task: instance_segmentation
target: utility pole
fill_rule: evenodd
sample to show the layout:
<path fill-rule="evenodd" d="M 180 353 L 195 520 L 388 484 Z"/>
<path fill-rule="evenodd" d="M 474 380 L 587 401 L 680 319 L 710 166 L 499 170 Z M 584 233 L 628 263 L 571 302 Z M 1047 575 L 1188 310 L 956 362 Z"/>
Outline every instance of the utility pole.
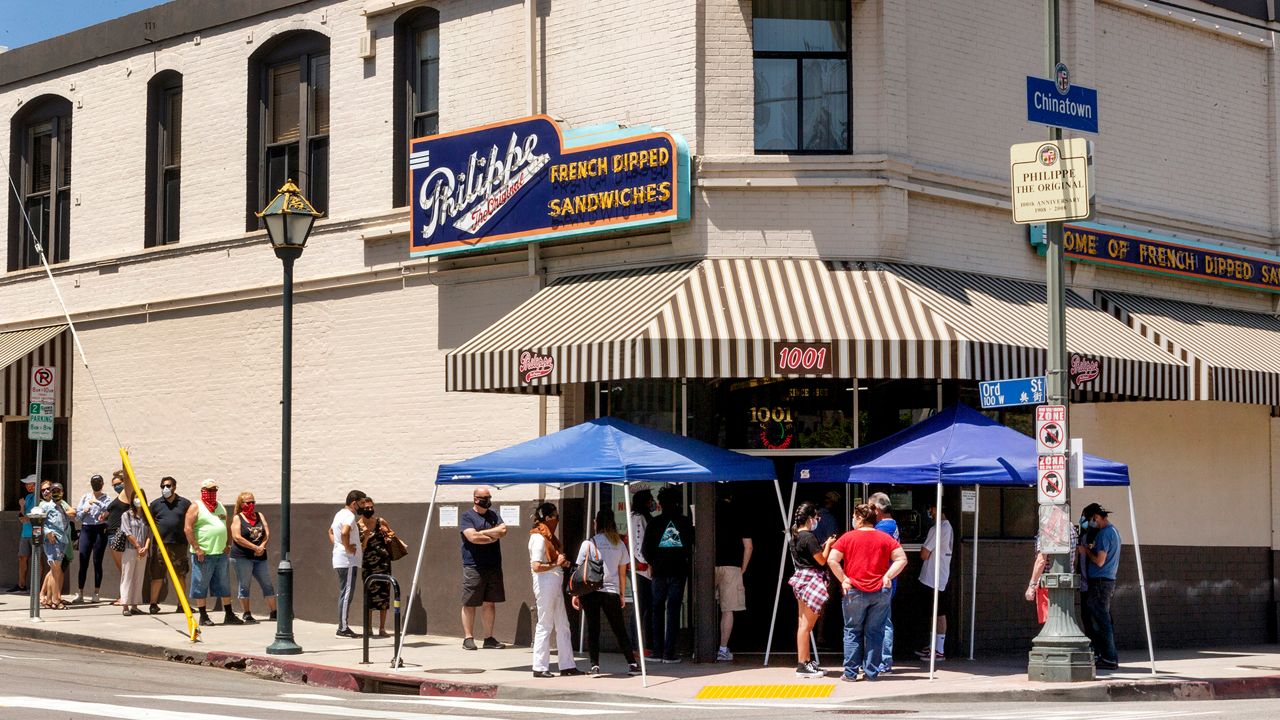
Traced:
<path fill-rule="evenodd" d="M 1039 635 L 1035 637 L 1029 654 L 1028 675 L 1031 680 L 1051 682 L 1085 681 L 1094 679 L 1095 673 L 1089 639 L 1083 635 L 1077 622 L 1074 602 L 1078 580 L 1071 572 L 1072 548 L 1069 552 L 1049 554 L 1050 568 L 1041 581 L 1049 596 L 1048 619 Z M 1047 268 L 1048 324 L 1047 390 L 1050 404 L 1069 405 L 1065 319 L 1065 273 L 1063 249 L 1063 221 L 1047 222 Z M 1046 58 L 1049 77 L 1056 79 L 1057 69 L 1061 61 L 1059 13 L 1059 0 L 1046 0 Z M 1058 143 L 1062 141 L 1062 128 L 1052 127 L 1048 139 Z M 1069 493 L 1070 482 L 1064 482 L 1063 494 Z"/>

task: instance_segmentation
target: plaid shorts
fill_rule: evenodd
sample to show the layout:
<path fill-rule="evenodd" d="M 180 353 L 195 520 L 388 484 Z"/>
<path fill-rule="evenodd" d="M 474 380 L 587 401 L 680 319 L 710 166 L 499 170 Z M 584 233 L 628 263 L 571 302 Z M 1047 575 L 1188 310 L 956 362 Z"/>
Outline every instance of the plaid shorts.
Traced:
<path fill-rule="evenodd" d="M 795 574 L 789 579 L 788 584 L 792 587 L 797 600 L 804 603 L 815 613 L 821 613 L 829 599 L 828 583 L 825 571 L 819 568 L 801 568 L 796 570 Z"/>

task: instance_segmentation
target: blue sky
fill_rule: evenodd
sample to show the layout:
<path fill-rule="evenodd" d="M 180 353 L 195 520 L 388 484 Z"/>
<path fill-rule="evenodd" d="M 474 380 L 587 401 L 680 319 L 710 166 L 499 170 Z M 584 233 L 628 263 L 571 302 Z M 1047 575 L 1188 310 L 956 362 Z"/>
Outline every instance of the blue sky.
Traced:
<path fill-rule="evenodd" d="M 163 4 L 163 0 L 0 0 L 0 46 L 15 48 L 69 32 L 147 8 Z"/>

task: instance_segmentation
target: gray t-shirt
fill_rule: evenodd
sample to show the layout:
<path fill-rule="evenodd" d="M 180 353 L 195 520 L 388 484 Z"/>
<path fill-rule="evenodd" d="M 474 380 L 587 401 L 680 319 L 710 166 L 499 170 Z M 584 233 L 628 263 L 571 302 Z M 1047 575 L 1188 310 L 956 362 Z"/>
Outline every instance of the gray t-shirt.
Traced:
<path fill-rule="evenodd" d="M 611 543 L 603 533 L 599 533 L 589 540 L 582 543 L 576 561 L 580 565 L 586 562 L 588 552 L 598 552 L 603 565 L 603 585 L 599 591 L 616 594 L 620 594 L 619 567 L 625 568 L 630 563 L 629 554 L 626 546 L 623 542 Z M 591 550 L 593 543 L 596 550 Z"/>

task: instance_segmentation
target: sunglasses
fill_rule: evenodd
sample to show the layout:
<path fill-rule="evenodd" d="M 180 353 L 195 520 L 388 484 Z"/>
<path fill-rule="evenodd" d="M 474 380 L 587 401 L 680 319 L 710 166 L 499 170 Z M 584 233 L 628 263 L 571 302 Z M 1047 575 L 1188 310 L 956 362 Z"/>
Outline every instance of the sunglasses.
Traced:
<path fill-rule="evenodd" d="M 163 489 L 173 489 L 175 486 L 171 484 L 162 484 L 161 487 Z"/>

